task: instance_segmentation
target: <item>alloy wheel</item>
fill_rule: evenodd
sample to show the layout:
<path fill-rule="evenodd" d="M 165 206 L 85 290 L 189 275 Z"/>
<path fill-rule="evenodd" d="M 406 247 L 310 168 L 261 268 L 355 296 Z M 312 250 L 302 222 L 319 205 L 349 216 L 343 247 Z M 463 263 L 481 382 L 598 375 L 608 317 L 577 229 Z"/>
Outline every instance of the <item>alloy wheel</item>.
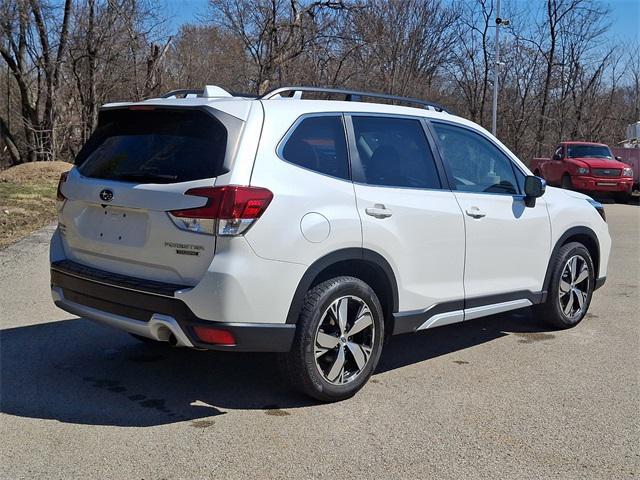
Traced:
<path fill-rule="evenodd" d="M 574 255 L 567 260 L 561 274 L 559 286 L 559 301 L 561 310 L 566 317 L 570 319 L 579 318 L 584 312 L 587 306 L 587 302 L 590 286 L 590 278 L 588 265 L 586 260 L 581 255 Z"/>
<path fill-rule="evenodd" d="M 375 338 L 375 326 L 370 308 L 362 299 L 356 296 L 343 296 L 333 301 L 323 314 L 316 332 L 314 346 L 314 356 L 317 369 L 326 381 L 335 385 L 344 385 L 356 379 L 366 367 L 372 355 Z"/>

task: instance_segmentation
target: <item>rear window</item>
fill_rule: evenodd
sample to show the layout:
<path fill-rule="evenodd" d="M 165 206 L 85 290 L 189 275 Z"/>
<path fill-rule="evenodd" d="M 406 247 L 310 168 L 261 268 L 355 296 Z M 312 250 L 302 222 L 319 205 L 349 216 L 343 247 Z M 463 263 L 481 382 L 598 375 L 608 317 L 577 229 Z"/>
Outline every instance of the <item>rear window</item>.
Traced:
<path fill-rule="evenodd" d="M 88 177 L 137 183 L 167 183 L 182 182 L 215 177 L 225 173 L 224 163 L 227 141 L 227 130 L 221 122 L 204 112 L 197 110 L 174 110 L 145 111 L 123 110 L 102 111 L 98 127 L 75 159 L 81 174 Z"/>

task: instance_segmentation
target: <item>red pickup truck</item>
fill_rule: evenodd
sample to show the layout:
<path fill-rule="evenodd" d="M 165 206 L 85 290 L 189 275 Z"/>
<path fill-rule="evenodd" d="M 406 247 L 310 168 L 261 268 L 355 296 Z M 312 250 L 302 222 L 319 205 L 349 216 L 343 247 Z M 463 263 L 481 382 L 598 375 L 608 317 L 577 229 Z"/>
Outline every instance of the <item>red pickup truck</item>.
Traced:
<path fill-rule="evenodd" d="M 614 194 L 617 200 L 627 202 L 631 194 L 633 182 L 633 172 L 632 168 L 615 157 L 608 146 L 604 144 L 585 142 L 563 142 L 557 146 L 552 158 L 534 158 L 531 163 L 530 168 L 534 175 L 542 177 L 551 185 L 591 193 L 604 192 Z"/>

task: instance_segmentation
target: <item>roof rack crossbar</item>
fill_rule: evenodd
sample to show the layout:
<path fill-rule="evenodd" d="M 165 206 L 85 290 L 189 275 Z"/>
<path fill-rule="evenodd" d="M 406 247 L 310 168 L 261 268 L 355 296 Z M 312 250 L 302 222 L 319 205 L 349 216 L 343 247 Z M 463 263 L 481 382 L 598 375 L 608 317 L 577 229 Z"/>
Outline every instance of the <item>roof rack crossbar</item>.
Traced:
<path fill-rule="evenodd" d="M 176 89 L 178 90 L 173 90 L 163 94 L 158 98 L 186 97 L 188 95 L 202 95 L 205 91 L 202 89 Z"/>
<path fill-rule="evenodd" d="M 165 99 L 175 97 L 180 97 L 184 98 L 188 95 L 192 95 L 203 96 L 206 90 L 203 89 L 176 89 L 163 94 L 159 98 Z M 258 96 L 253 94 L 241 92 L 229 91 L 229 92 L 233 97 L 254 98 L 258 98 Z"/>
<path fill-rule="evenodd" d="M 301 86 L 290 86 L 277 88 L 266 93 L 258 98 L 262 100 L 272 99 L 282 95 L 284 93 L 306 92 L 327 93 L 345 95 L 345 101 L 362 101 L 362 97 L 376 98 L 401 102 L 417 104 L 426 108 L 442 112 L 449 113 L 442 105 L 436 103 L 415 98 L 384 94 L 383 93 L 359 91 L 353 90 L 332 88 Z"/>

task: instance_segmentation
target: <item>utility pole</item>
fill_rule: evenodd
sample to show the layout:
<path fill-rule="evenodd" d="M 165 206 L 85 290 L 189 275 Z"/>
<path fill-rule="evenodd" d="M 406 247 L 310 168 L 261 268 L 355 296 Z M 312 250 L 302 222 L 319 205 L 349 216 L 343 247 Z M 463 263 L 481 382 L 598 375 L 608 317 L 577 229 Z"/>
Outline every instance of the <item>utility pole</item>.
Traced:
<path fill-rule="evenodd" d="M 501 64 L 500 59 L 500 53 L 499 34 L 501 25 L 508 26 L 510 21 L 500 18 L 500 0 L 496 0 L 496 18 L 495 23 L 496 23 L 494 55 L 495 55 L 494 64 L 493 96 L 492 99 L 492 133 L 495 137 L 497 130 L 497 104 L 499 85 L 498 87 L 499 79 L 499 72 Z"/>

